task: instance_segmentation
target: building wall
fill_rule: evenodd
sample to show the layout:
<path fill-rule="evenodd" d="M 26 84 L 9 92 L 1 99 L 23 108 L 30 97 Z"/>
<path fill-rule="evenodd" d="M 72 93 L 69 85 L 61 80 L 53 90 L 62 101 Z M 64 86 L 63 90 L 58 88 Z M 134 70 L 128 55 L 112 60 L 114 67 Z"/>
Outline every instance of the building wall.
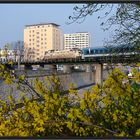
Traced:
<path fill-rule="evenodd" d="M 62 36 L 63 34 L 60 28 L 59 29 L 59 25 L 52 23 L 48 23 L 46 24 L 41 24 L 31 25 L 27 25 L 24 30 L 24 52 L 25 60 L 35 60 L 35 61 L 43 58 L 46 51 L 51 50 L 61 50 L 63 48 L 62 45 Z"/>
<path fill-rule="evenodd" d="M 64 47 L 65 49 L 80 48 L 78 49 L 90 47 L 90 34 L 87 32 L 82 32 L 80 33 L 66 34 L 64 34 Z"/>

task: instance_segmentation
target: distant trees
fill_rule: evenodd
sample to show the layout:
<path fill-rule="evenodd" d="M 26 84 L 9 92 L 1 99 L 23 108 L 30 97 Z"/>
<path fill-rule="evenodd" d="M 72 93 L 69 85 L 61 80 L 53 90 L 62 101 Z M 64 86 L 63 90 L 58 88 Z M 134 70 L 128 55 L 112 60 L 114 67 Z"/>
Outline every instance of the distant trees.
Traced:
<path fill-rule="evenodd" d="M 35 54 L 35 50 L 32 48 L 27 47 L 27 44 L 24 44 L 24 52 L 23 53 L 25 62 L 26 61 L 32 61 L 36 58 L 34 58 Z"/>
<path fill-rule="evenodd" d="M 24 46 L 22 41 L 16 41 L 18 42 L 7 43 L 2 47 L 0 51 L 1 51 L 1 57 L 0 55 L 1 61 L 6 61 L 6 62 L 10 60 L 11 61 L 16 61 L 20 58 L 23 59 L 23 46 Z"/>

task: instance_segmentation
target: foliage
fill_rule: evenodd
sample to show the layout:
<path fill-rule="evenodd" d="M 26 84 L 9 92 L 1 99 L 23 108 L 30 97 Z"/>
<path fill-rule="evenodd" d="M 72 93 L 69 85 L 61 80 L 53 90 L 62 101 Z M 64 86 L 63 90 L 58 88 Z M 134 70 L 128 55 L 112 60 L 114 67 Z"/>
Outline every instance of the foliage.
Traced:
<path fill-rule="evenodd" d="M 97 84 L 90 89 L 85 91 L 83 94 L 83 99 L 79 96 L 78 92 L 71 87 L 67 93 L 61 90 L 61 84 L 59 79 L 54 75 L 49 78 L 47 76 L 46 81 L 50 86 L 46 87 L 43 81 L 36 79 L 33 87 L 35 92 L 36 92 L 41 96 L 32 96 L 32 98 L 29 98 L 24 95 L 17 101 L 11 96 L 9 96 L 9 102 L 0 100 L 0 136 L 99 136 L 97 137 L 106 136 L 140 136 L 140 89 L 139 87 L 140 75 L 138 71 L 134 69 L 134 79 L 130 79 L 122 72 L 118 69 L 114 69 L 114 70 L 102 85 Z M 0 71 L 0 77 L 4 77 L 5 73 Z M 27 77 L 23 77 L 19 80 L 24 81 Z M 3 70 L 5 66 L 1 65 L 1 70 Z M 12 82 L 14 77 L 10 77 Z"/>
<path fill-rule="evenodd" d="M 74 9 L 73 16 L 69 16 L 70 21 L 73 21 L 69 23 L 71 23 L 75 22 L 82 23 L 87 17 L 92 15 L 95 13 L 102 11 L 104 12 L 104 15 L 97 17 L 100 19 L 104 18 L 104 22 L 100 23 L 102 24 L 100 25 L 104 27 L 103 30 L 107 30 L 114 25 L 117 27 L 115 31 L 115 33 L 112 39 L 113 40 L 106 43 L 109 44 L 115 43 L 122 44 L 126 43 L 126 44 L 130 43 L 136 45 L 140 45 L 139 38 L 140 40 L 140 7 L 139 3 L 131 3 L 107 4 L 101 3 L 103 4 L 95 3 L 89 3 L 81 6 L 75 6 Z"/>

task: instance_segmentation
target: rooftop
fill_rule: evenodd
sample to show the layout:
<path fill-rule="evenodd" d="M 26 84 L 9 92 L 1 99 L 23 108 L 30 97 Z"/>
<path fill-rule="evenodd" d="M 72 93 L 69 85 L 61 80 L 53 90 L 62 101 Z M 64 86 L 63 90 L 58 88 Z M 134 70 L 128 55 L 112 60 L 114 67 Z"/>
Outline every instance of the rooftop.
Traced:
<path fill-rule="evenodd" d="M 88 32 L 76 32 L 74 33 L 66 33 L 65 35 L 77 34 L 81 34 L 84 33 L 85 35 L 85 33 L 88 34 L 90 33 Z"/>
<path fill-rule="evenodd" d="M 25 25 L 25 27 L 36 26 L 47 25 L 60 26 L 60 25 L 53 23 L 38 23 L 40 24 L 35 24 Z"/>
<path fill-rule="evenodd" d="M 88 32 L 75 32 L 78 33 L 90 33 Z"/>

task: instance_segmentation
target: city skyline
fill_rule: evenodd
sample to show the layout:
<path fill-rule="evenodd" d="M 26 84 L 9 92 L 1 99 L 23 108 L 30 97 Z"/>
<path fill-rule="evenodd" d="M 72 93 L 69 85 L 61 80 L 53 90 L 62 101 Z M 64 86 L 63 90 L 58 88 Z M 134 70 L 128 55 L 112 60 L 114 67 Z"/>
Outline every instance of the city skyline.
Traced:
<path fill-rule="evenodd" d="M 23 31 L 25 27 L 25 25 L 32 24 L 46 23 L 46 22 L 50 23 L 51 22 L 58 24 L 62 30 L 64 34 L 70 33 L 81 32 L 89 32 L 91 35 L 91 47 L 103 46 L 104 40 L 108 40 L 109 37 L 113 35 L 110 34 L 113 33 L 114 29 L 112 29 L 109 31 L 104 32 L 101 28 L 102 28 L 100 25 L 103 20 L 99 20 L 98 17 L 99 16 L 103 15 L 104 11 L 102 11 L 98 13 L 93 14 L 92 16 L 88 16 L 84 22 L 80 24 L 77 23 L 67 24 L 66 23 L 71 21 L 67 18 L 72 15 L 73 15 L 73 7 L 77 5 L 79 6 L 84 4 L 1 4 L 0 7 L 0 15 L 2 20 L 0 24 L 0 28 L 1 32 L 0 33 L 1 38 L 0 39 L 0 45 L 1 49 L 6 43 L 8 43 L 19 40 L 23 40 Z"/>

